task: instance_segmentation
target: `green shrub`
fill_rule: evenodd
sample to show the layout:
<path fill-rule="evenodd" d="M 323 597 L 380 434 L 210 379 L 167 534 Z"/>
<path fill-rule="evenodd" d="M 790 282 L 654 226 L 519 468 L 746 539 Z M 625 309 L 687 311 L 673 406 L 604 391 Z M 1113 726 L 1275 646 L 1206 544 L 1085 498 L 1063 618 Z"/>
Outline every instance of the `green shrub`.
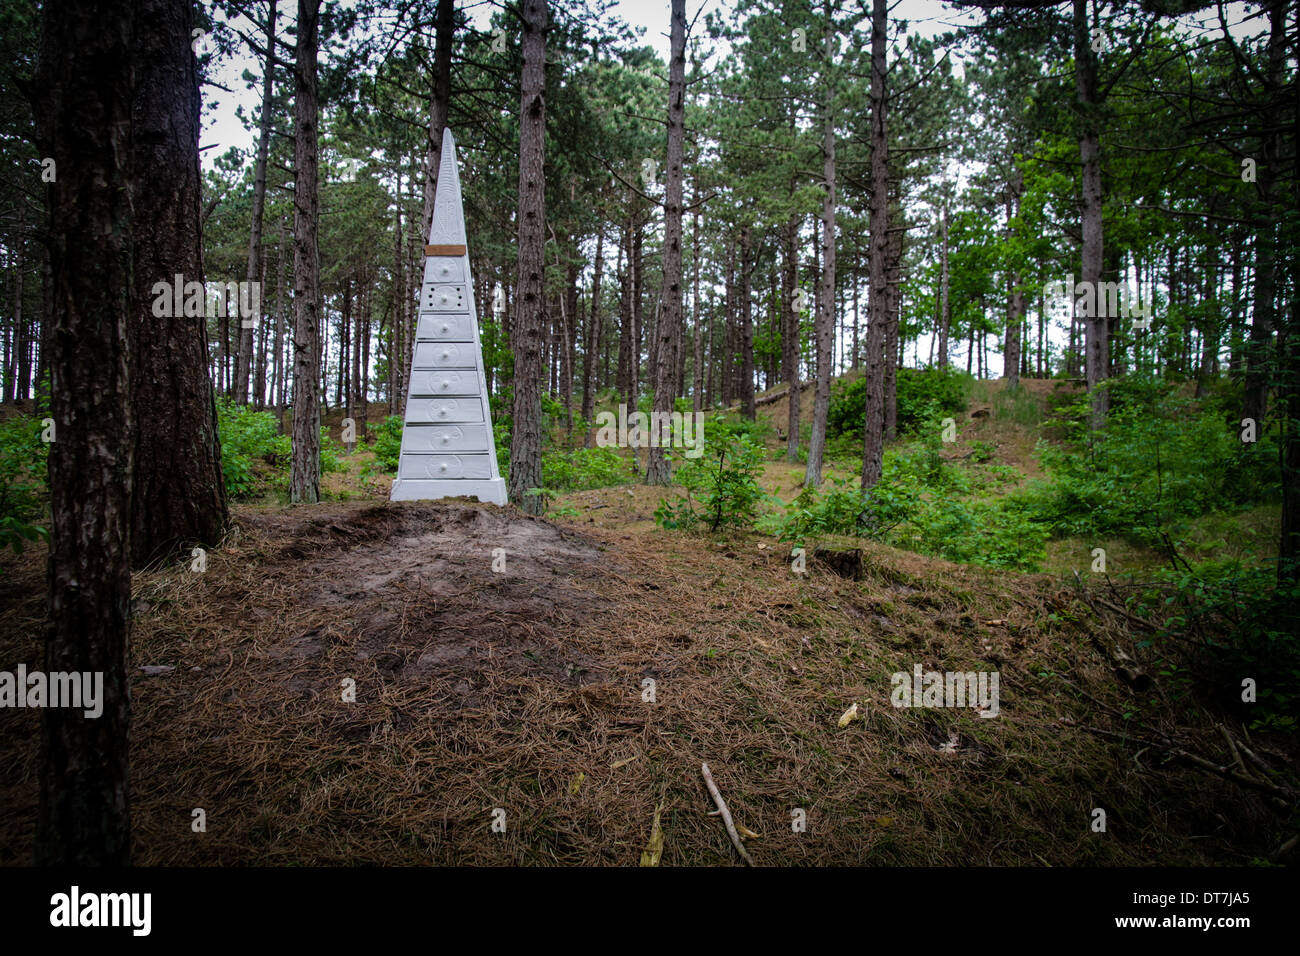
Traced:
<path fill-rule="evenodd" d="M 919 506 L 919 497 L 915 491 L 890 483 L 879 483 L 868 492 L 863 492 L 854 480 L 830 479 L 820 492 L 805 487 L 794 500 L 783 517 L 767 523 L 767 528 L 773 531 L 780 540 L 802 545 L 810 538 L 827 535 L 848 535 L 882 539 L 895 527 L 913 516 Z"/>
<path fill-rule="evenodd" d="M 36 419 L 23 415 L 0 422 L 0 547 L 9 547 L 21 552 L 24 542 L 48 538 L 48 531 L 43 525 L 48 499 L 45 477 L 48 445 L 41 440 L 42 424 Z"/>
<path fill-rule="evenodd" d="M 322 426 L 320 430 L 320 460 L 322 473 L 340 472 L 346 470 L 341 458 L 346 453 L 346 448 L 340 443 L 334 440 L 326 427 Z"/>
<path fill-rule="evenodd" d="M 966 473 L 942 460 L 938 453 L 939 441 L 937 429 L 925 442 L 885 453 L 881 479 L 865 494 L 850 480 L 830 480 L 820 493 L 804 489 L 783 515 L 766 518 L 760 527 L 784 541 L 800 544 L 821 535 L 847 535 L 876 539 L 903 548 L 956 561 L 994 567 L 1036 570 L 1044 557 L 1048 532 L 1019 502 L 1003 498 L 992 502 L 966 501 L 956 497 L 970 493 L 972 482 Z"/>
<path fill-rule="evenodd" d="M 1037 455 L 1050 476 L 1019 493 L 1025 506 L 1057 536 L 1121 536 L 1144 543 L 1154 543 L 1187 518 L 1229 508 L 1244 507 L 1276 499 L 1281 485 L 1275 436 L 1263 432 L 1256 444 L 1241 443 L 1238 429 L 1218 412 L 1178 395 L 1173 384 L 1141 379 L 1112 383 L 1112 406 L 1105 429 L 1091 436 L 1088 431 L 1088 404 L 1086 398 L 1065 407 L 1055 424 L 1063 428 L 1068 442 L 1060 447 L 1040 442 Z"/>
<path fill-rule="evenodd" d="M 1037 570 L 1044 557 L 1048 531 L 1031 514 L 1004 499 L 989 501 L 972 501 L 933 499 L 926 502 L 911 519 L 891 535 L 890 541 L 897 546 L 956 562 L 1029 571 Z"/>
<path fill-rule="evenodd" d="M 629 460 L 612 447 L 595 447 L 543 453 L 542 470 L 545 487 L 554 491 L 583 490 L 627 483 L 635 478 L 631 471 Z"/>
<path fill-rule="evenodd" d="M 706 451 L 713 442 L 723 442 L 735 438 L 744 438 L 752 444 L 761 448 L 775 433 L 770 421 L 761 417 L 752 421 L 741 416 L 727 413 L 716 413 L 704 417 L 704 438 Z"/>
<path fill-rule="evenodd" d="M 396 473 L 399 463 L 403 424 L 403 418 L 399 415 L 386 416 L 374 430 L 373 453 L 382 471 L 389 473 Z"/>
<path fill-rule="evenodd" d="M 250 407 L 237 405 L 225 398 L 218 398 L 217 414 L 222 456 L 222 470 L 228 496 L 235 499 L 253 496 L 263 481 L 277 481 L 274 472 L 283 472 L 279 480 L 286 481 L 292 446 L 288 436 L 279 434 L 276 416 L 270 411 L 254 411 Z"/>
<path fill-rule="evenodd" d="M 726 527 L 747 529 L 753 526 L 759 503 L 764 496 L 758 484 L 765 450 L 744 434 L 708 440 L 706 429 L 705 454 L 695 459 L 682 458 L 674 479 L 687 489 L 687 497 L 670 501 L 663 499 L 653 515 L 663 528 L 693 528 L 705 525 L 711 533 Z M 701 503 L 700 511 L 696 510 L 697 498 Z"/>
<path fill-rule="evenodd" d="M 898 369 L 896 377 L 897 425 L 899 434 L 915 434 L 933 419 L 955 415 L 965 410 L 973 378 L 949 366 L 941 369 Z M 827 422 L 828 436 L 851 434 L 862 440 L 864 423 L 866 378 L 861 377 L 851 382 L 837 382 L 833 387 Z"/>

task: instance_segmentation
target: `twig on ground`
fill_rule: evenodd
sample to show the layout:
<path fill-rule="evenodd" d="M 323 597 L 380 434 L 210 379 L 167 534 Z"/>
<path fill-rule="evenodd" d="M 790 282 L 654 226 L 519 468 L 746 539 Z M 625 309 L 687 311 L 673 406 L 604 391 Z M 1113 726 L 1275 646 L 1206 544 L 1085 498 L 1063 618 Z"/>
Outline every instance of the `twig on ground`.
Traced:
<path fill-rule="evenodd" d="M 707 787 L 718 809 L 730 838 L 740 855 L 748 865 L 753 866 L 753 862 L 746 850 L 737 831 L 729 810 L 718 789 L 713 779 L 707 763 L 702 763 L 702 773 Z"/>

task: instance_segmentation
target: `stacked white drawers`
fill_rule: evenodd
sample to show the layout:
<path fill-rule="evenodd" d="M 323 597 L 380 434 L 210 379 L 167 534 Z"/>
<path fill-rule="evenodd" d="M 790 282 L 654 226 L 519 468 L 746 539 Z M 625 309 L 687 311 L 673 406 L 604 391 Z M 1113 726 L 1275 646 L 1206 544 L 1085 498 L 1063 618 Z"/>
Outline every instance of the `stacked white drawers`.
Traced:
<path fill-rule="evenodd" d="M 398 472 L 391 495 L 393 500 L 422 500 L 465 495 L 504 505 L 505 487 L 498 471 L 467 255 L 429 255 L 425 264 Z M 452 135 L 446 131 L 430 236 L 431 248 L 440 251 L 449 244 L 464 249 L 464 226 Z"/>

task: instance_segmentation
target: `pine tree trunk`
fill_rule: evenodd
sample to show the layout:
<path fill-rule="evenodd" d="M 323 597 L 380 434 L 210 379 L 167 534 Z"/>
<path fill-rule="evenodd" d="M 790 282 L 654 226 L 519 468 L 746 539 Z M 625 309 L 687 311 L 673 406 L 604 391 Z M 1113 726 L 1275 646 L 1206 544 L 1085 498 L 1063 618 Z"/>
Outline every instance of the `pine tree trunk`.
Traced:
<path fill-rule="evenodd" d="M 724 284 L 725 303 L 724 307 L 723 352 L 719 364 L 720 386 L 722 401 L 725 406 L 730 406 L 735 397 L 734 385 L 735 379 L 733 370 L 735 354 L 738 350 L 735 331 L 736 325 L 736 311 L 734 255 L 734 244 L 728 240 L 726 244 L 726 274 Z"/>
<path fill-rule="evenodd" d="M 286 253 L 288 245 L 288 232 L 286 218 L 282 216 L 280 224 L 280 236 L 278 254 L 278 276 L 273 365 L 273 401 L 276 407 L 276 413 L 280 433 L 284 434 L 284 420 L 287 372 L 284 351 L 284 339 L 288 313 L 288 305 L 285 294 L 288 283 L 288 269 L 289 257 Z"/>
<path fill-rule="evenodd" d="M 897 438 L 897 413 L 896 386 L 898 362 L 898 344 L 901 304 L 901 292 L 899 284 L 902 250 L 902 231 L 893 234 L 888 243 L 886 309 L 887 319 L 885 331 L 885 359 L 883 367 L 883 434 L 886 441 Z"/>
<path fill-rule="evenodd" d="M 1250 331 L 1245 350 L 1244 396 L 1242 416 L 1261 423 L 1266 412 L 1271 367 L 1274 362 L 1274 334 L 1277 321 L 1277 234 L 1278 218 L 1274 199 L 1275 171 L 1280 159 L 1280 126 L 1273 126 L 1262 138 L 1262 156 L 1258 167 L 1257 191 L 1261 208 L 1256 223 L 1256 250 L 1254 266 L 1254 296 Z M 1267 49 L 1269 66 L 1266 71 L 1264 87 L 1270 101 L 1276 100 L 1283 79 L 1286 53 L 1286 12 L 1289 4 L 1276 2 L 1269 8 L 1270 37 Z"/>
<path fill-rule="evenodd" d="M 675 369 L 683 325 L 682 240 L 685 73 L 685 0 L 671 0 L 671 17 L 668 115 L 664 220 L 662 307 L 657 323 L 657 360 L 654 371 L 652 411 L 666 415 L 673 410 L 675 394 Z M 671 471 L 663 446 L 666 436 L 656 433 L 649 449 L 646 477 L 647 484 L 666 485 L 671 482 Z M 751 371 L 749 401 L 752 416 L 753 391 Z"/>
<path fill-rule="evenodd" d="M 632 224 L 630 219 L 624 229 L 623 242 L 619 250 L 619 267 L 617 271 L 620 285 L 620 305 L 619 338 L 617 358 L 616 387 L 623 405 L 631 406 L 632 323 L 631 277 Z"/>
<path fill-rule="evenodd" d="M 320 420 L 318 386 L 320 359 L 320 312 L 318 231 L 318 101 L 317 56 L 320 0 L 298 0 L 298 33 L 295 66 L 295 214 L 294 303 L 295 309 L 292 455 L 289 497 L 292 503 L 318 503 L 320 496 Z"/>
<path fill-rule="evenodd" d="M 941 258 L 940 297 L 940 326 L 938 338 L 938 353 L 937 364 L 939 368 L 946 368 L 949 364 L 948 348 L 951 320 L 949 297 L 950 278 L 948 253 L 949 249 L 949 224 L 948 211 L 945 204 L 941 214 Z"/>
<path fill-rule="evenodd" d="M 754 266 L 752 259 L 752 233 L 747 225 L 741 232 L 741 262 L 740 323 L 742 360 L 739 388 L 743 417 L 753 421 L 756 415 L 755 392 L 754 326 L 751 303 L 752 295 L 752 273 Z"/>
<path fill-rule="evenodd" d="M 693 247 L 692 264 L 694 345 L 693 362 L 693 386 L 692 407 L 695 414 L 701 413 L 703 405 L 704 373 L 704 355 L 703 316 L 701 311 L 699 279 L 700 275 L 699 212 L 697 206 L 693 213 Z"/>
<path fill-rule="evenodd" d="M 632 238 L 631 277 L 631 344 L 629 374 L 631 400 L 629 404 L 629 410 L 635 410 L 639 405 L 640 394 L 641 350 L 644 330 L 643 317 L 644 277 L 643 264 L 643 230 L 644 224 L 638 221 L 635 226 Z"/>
<path fill-rule="evenodd" d="M 782 298 L 782 376 L 788 384 L 787 461 L 797 462 L 800 439 L 800 413 L 801 385 L 799 377 L 800 333 L 801 312 L 796 301 L 797 278 L 797 244 L 799 219 L 792 215 L 785 225 L 782 238 L 783 277 Z"/>
<path fill-rule="evenodd" d="M 1097 116 L 1097 63 L 1089 41 L 1088 0 L 1073 0 L 1073 25 L 1077 103 L 1084 123 L 1079 142 L 1082 171 L 1082 209 L 1081 224 L 1082 242 L 1080 282 L 1099 293 L 1103 261 L 1103 237 L 1100 138 Z M 1096 431 L 1105 425 L 1109 406 L 1108 393 L 1101 383 L 1107 376 L 1109 366 L 1108 343 L 1108 319 L 1100 314 L 1104 311 L 1094 294 L 1094 306 L 1084 318 L 1085 359 L 1085 377 L 1091 401 L 1091 428 Z"/>
<path fill-rule="evenodd" d="M 362 339 L 369 336 L 369 286 L 370 276 L 368 268 L 363 268 L 359 278 L 359 286 L 356 333 L 354 334 L 351 360 L 352 368 L 350 376 L 350 408 L 359 405 L 362 400 L 362 394 L 366 387 L 365 374 L 361 361 Z M 358 414 L 357 419 L 358 442 L 366 441 L 366 423 L 364 414 Z"/>
<path fill-rule="evenodd" d="M 562 343 L 560 381 L 560 397 L 565 409 L 566 423 L 566 437 L 572 439 L 572 414 L 574 371 L 573 370 L 576 334 L 578 322 L 578 289 L 579 271 L 576 251 L 574 256 L 570 261 L 565 296 L 562 300 Z"/>
<path fill-rule="evenodd" d="M 352 391 L 350 381 L 350 341 L 352 334 L 352 278 L 348 275 L 343 282 L 338 365 L 339 370 L 336 387 L 336 405 L 342 407 L 344 418 L 350 418 L 352 414 Z"/>
<path fill-rule="evenodd" d="M 451 50 L 454 39 L 454 0 L 438 0 L 435 16 L 435 46 L 433 84 L 429 102 L 429 122 L 425 153 L 423 184 L 423 208 L 420 237 L 421 242 L 426 242 L 430 232 L 438 171 L 440 167 L 443 132 L 447 124 L 450 96 Z"/>
<path fill-rule="evenodd" d="M 194 544 L 214 545 L 220 541 L 228 520 L 214 397 L 208 371 L 205 317 L 155 314 L 155 282 L 172 286 L 178 273 L 187 281 L 203 282 L 199 152 L 200 98 L 196 61 L 190 48 L 193 17 L 189 7 L 162 0 L 138 0 L 137 15 L 152 27 L 135 40 L 132 169 L 134 232 L 135 317 L 131 324 L 132 402 L 136 417 L 131 543 L 135 568 Z"/>
<path fill-rule="evenodd" d="M 21 199 L 18 204 L 18 217 L 15 235 L 12 326 L 12 358 L 6 360 L 5 400 L 11 404 L 25 402 L 28 395 L 30 366 L 27 350 L 28 333 L 23 308 L 24 276 L 24 246 L 25 232 L 23 218 L 24 206 Z"/>
<path fill-rule="evenodd" d="M 828 78 L 824 92 L 823 141 L 822 145 L 824 192 L 822 208 L 822 267 L 815 326 L 817 359 L 814 415 L 805 478 L 805 487 L 816 488 L 821 484 L 833 362 L 833 336 L 835 325 L 835 304 L 836 228 L 835 214 L 836 190 L 836 161 L 834 125 L 834 91 Z M 836 32 L 828 27 L 826 42 L 826 70 L 831 71 Z"/>
<path fill-rule="evenodd" d="M 1025 313 L 1024 291 L 1021 287 L 1021 278 L 1018 270 L 1011 270 L 1008 274 L 1008 314 L 1004 355 L 1004 376 L 1007 380 L 1008 388 L 1013 391 L 1018 388 L 1021 366 L 1022 340 L 1021 334 Z M 1009 224 L 1019 213 L 1019 197 L 1021 185 L 1021 175 L 1018 170 L 1014 175 L 1008 191 L 1007 212 Z"/>
<path fill-rule="evenodd" d="M 871 189 L 869 263 L 870 283 L 868 332 L 866 342 L 866 377 L 864 427 L 864 456 L 861 484 L 862 490 L 871 490 L 880 478 L 883 465 L 884 389 L 884 362 L 893 360 L 885 355 L 885 332 L 888 321 L 887 270 L 888 240 L 888 161 L 886 67 L 887 0 L 873 0 L 872 25 L 870 98 L 872 116 L 871 137 Z"/>
<path fill-rule="evenodd" d="M 597 243 L 594 264 L 590 305 L 583 335 L 583 349 L 584 353 L 581 415 L 586 427 L 584 447 L 593 447 L 594 433 L 590 427 L 594 417 L 593 373 L 600 349 L 601 305 L 600 299 L 602 274 L 604 266 L 603 253 L 604 223 L 599 223 L 597 229 Z"/>
<path fill-rule="evenodd" d="M 1291 298 L 1289 325 L 1285 337 L 1284 372 L 1278 401 L 1285 414 L 1282 424 L 1282 485 L 1281 534 L 1278 570 L 1278 583 L 1294 585 L 1300 581 L 1300 298 L 1293 294 Z"/>
<path fill-rule="evenodd" d="M 131 506 L 134 440 L 131 395 L 130 324 L 136 310 L 131 201 L 133 74 L 140 50 L 166 38 L 167 26 L 136 17 L 137 4 L 111 0 L 95 3 L 66 1 L 44 5 L 35 95 L 40 154 L 58 157 L 58 179 L 46 185 L 53 306 L 47 343 L 51 379 L 50 412 L 57 428 L 47 457 L 51 512 L 44 671 L 102 674 L 102 713 L 91 719 L 81 709 L 48 707 L 41 710 L 42 753 L 35 861 L 40 866 L 125 866 L 130 856 L 128 761 L 129 696 L 127 678 L 131 591 Z M 171 75 L 173 96 L 187 110 L 191 101 L 184 75 Z M 189 54 L 188 35 L 174 40 Z"/>
<path fill-rule="evenodd" d="M 265 201 L 268 157 L 273 100 L 276 35 L 275 28 L 277 0 L 269 0 L 265 35 L 266 57 L 264 72 L 259 136 L 254 173 L 253 203 L 246 276 L 248 283 L 260 282 L 262 270 L 262 256 L 263 216 Z M 253 344 L 253 326 L 248 324 L 252 319 L 241 317 L 236 366 L 235 402 L 241 405 L 248 405 L 250 372 Z M 261 308 L 254 320 L 259 326 L 264 322 Z"/>
<path fill-rule="evenodd" d="M 510 340 L 511 350 L 515 357 L 513 417 L 509 487 L 509 498 L 527 514 L 542 514 L 545 499 L 528 491 L 542 486 L 541 453 L 542 434 L 541 389 L 543 336 L 545 331 L 544 240 L 545 219 L 544 198 L 545 94 L 544 63 L 548 12 L 546 0 L 522 0 L 522 10 L 519 196 L 518 221 L 518 272 L 517 315 Z"/>

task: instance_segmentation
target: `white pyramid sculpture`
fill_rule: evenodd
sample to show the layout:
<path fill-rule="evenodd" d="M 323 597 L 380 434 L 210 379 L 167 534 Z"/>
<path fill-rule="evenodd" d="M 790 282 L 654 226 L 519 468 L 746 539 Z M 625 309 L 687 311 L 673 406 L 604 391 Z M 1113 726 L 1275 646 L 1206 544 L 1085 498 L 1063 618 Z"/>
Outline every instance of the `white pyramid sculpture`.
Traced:
<path fill-rule="evenodd" d="M 429 500 L 459 496 L 476 496 L 479 501 L 506 504 L 506 488 L 498 468 L 470 270 L 455 144 L 451 131 L 445 129 L 433 213 L 429 234 L 398 471 L 389 500 Z"/>

